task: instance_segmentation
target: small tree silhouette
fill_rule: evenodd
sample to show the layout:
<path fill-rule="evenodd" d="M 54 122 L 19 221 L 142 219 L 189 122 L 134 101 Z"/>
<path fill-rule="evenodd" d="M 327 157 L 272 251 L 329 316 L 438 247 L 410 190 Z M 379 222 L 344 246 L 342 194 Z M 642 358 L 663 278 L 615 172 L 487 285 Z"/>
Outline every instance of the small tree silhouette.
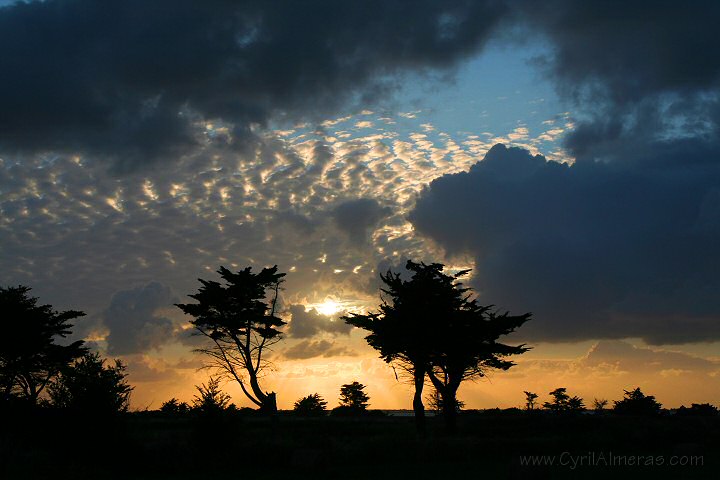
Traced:
<path fill-rule="evenodd" d="M 305 416 L 318 416 L 325 415 L 327 402 L 317 393 L 301 398 L 295 402 L 293 411 L 298 415 Z"/>
<path fill-rule="evenodd" d="M 538 395 L 532 392 L 527 391 L 523 391 L 526 396 L 526 402 L 525 406 L 526 410 L 531 411 L 535 409 L 536 401 L 538 397 Z"/>
<path fill-rule="evenodd" d="M 600 413 L 604 412 L 605 409 L 608 403 L 608 399 L 597 399 L 597 398 L 593 400 L 593 408 L 595 412 Z"/>
<path fill-rule="evenodd" d="M 199 386 L 195 386 L 199 394 L 194 396 L 192 408 L 197 411 L 203 414 L 214 414 L 227 410 L 231 397 L 222 391 L 220 387 L 220 377 L 210 378 L 206 386 L 204 383 Z"/>
<path fill-rule="evenodd" d="M 550 391 L 550 394 L 553 398 L 551 402 L 544 402 L 543 407 L 556 413 L 565 412 L 575 412 L 583 410 L 585 407 L 582 398 L 576 396 L 570 397 L 567 393 L 567 389 L 563 387 Z"/>
<path fill-rule="evenodd" d="M 52 406 L 85 414 L 113 414 L 128 411 L 130 394 L 133 389 L 126 381 L 126 366 L 119 360 L 115 360 L 113 365 L 105 365 L 105 360 L 97 353 L 86 353 L 72 364 L 62 369 L 57 378 L 48 386 L 49 402 Z"/>
<path fill-rule="evenodd" d="M 613 412 L 618 414 L 633 415 L 656 415 L 660 412 L 662 405 L 656 401 L 655 397 L 650 395 L 646 396 L 638 386 L 636 389 L 630 391 L 624 390 L 624 398 L 622 400 L 614 402 Z"/>
<path fill-rule="evenodd" d="M 340 406 L 349 408 L 355 410 L 363 411 L 366 410 L 369 403 L 369 396 L 364 392 L 365 386 L 357 381 L 355 381 L 349 384 L 342 385 L 340 392 L 340 399 L 339 397 Z"/>
<path fill-rule="evenodd" d="M 189 405 L 185 402 L 181 402 L 177 399 L 173 397 L 169 400 L 163 403 L 160 408 L 161 412 L 172 415 L 177 415 L 187 413 L 189 410 Z"/>

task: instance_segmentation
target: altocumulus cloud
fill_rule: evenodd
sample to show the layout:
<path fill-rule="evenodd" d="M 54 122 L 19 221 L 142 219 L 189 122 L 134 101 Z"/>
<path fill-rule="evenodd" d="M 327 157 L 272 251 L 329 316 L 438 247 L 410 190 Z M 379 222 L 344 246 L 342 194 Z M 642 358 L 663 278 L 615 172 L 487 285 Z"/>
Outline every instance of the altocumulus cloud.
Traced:
<path fill-rule="evenodd" d="M 716 247 L 720 242 L 720 164 L 681 157 L 661 161 L 604 163 L 578 162 L 571 166 L 548 161 L 521 149 L 497 145 L 468 172 L 445 176 L 433 181 L 423 193 L 409 217 L 419 232 L 439 242 L 450 253 L 472 253 L 477 264 L 473 282 L 484 301 L 515 312 L 533 311 L 536 319 L 523 328 L 525 335 L 544 340 L 576 340 L 594 338 L 640 337 L 653 344 L 689 342 L 720 339 L 720 253 Z"/>

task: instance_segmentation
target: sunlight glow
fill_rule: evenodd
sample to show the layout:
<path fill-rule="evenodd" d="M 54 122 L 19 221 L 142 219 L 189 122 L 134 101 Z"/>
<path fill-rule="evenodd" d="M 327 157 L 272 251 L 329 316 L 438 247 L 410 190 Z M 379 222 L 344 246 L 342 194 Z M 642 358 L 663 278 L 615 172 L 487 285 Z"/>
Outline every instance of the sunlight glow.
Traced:
<path fill-rule="evenodd" d="M 314 307 L 321 315 L 331 316 L 340 311 L 342 308 L 341 304 L 332 299 L 328 299 Z"/>

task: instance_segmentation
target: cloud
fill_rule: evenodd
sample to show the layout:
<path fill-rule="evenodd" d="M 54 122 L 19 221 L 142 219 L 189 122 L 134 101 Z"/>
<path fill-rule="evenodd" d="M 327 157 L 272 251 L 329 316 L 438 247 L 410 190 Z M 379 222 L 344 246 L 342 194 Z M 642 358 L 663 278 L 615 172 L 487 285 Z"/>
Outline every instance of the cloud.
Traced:
<path fill-rule="evenodd" d="M 172 321 L 159 313 L 160 309 L 169 308 L 176 301 L 169 287 L 156 282 L 141 287 L 117 292 L 113 296 L 110 305 L 102 314 L 102 319 L 109 332 L 107 339 L 108 353 L 112 355 L 121 355 L 138 353 L 162 346 L 174 338 L 174 326 Z"/>
<path fill-rule="evenodd" d="M 573 104 L 576 116 L 581 119 L 576 128 L 567 138 L 567 145 L 575 156 L 587 159 L 623 159 L 623 155 L 650 142 L 667 137 L 686 136 L 697 138 L 718 134 L 720 105 L 720 53 L 720 40 L 714 30 L 720 14 L 720 5 L 711 2 L 699 8 L 678 9 L 673 1 L 656 1 L 650 10 L 640 3 L 627 2 L 608 8 L 607 2 L 594 1 L 550 0 L 539 5 L 533 1 L 515 3 L 517 17 L 526 28 L 517 30 L 524 36 L 541 33 L 551 46 L 551 53 L 536 59 L 536 63 L 556 84 L 559 95 Z"/>
<path fill-rule="evenodd" d="M 295 304 L 289 306 L 288 310 L 291 314 L 291 320 L 287 330 L 290 337 L 297 338 L 308 338 L 320 333 L 343 334 L 348 334 L 353 327 L 338 318 L 333 319 L 325 315 L 320 314 L 316 309 L 311 309 L 307 312 L 304 305 Z"/>
<path fill-rule="evenodd" d="M 693 342 L 720 339 L 720 280 L 715 272 L 720 271 L 720 224 L 716 202 L 720 177 L 719 163 L 683 156 L 652 156 L 652 161 L 601 163 L 578 162 L 572 166 L 551 162 L 520 149 L 497 145 L 466 173 L 447 175 L 433 181 L 421 195 L 409 217 L 419 233 L 428 236 L 452 254 L 467 253 L 473 255 L 476 265 L 473 283 L 483 301 L 517 313 L 534 312 L 534 320 L 523 327 L 522 335 L 538 340 L 576 340 L 600 338 L 640 337 L 650 344 Z"/>
<path fill-rule="evenodd" d="M 650 373 L 654 374 L 665 371 L 679 371 L 692 372 L 697 374 L 712 373 L 720 369 L 720 362 L 682 352 L 662 350 L 635 346 L 625 341 L 615 340 L 604 340 L 596 343 L 580 361 L 584 366 L 593 367 L 601 365 L 613 364 L 621 371 L 639 373 Z"/>
<path fill-rule="evenodd" d="M 333 219 L 338 227 L 347 234 L 353 244 L 363 244 L 367 242 L 370 231 L 377 226 L 380 221 L 391 213 L 391 209 L 387 207 L 383 207 L 374 199 L 363 198 L 355 200 L 349 200 L 340 204 L 333 210 L 332 215 Z"/>
<path fill-rule="evenodd" d="M 28 3 L 22 2 L 0 9 L 0 91 L 0 151 L 11 154 L 56 152 L 111 159 L 116 170 L 129 171 L 164 160 L 177 159 L 208 143 L 224 144 L 244 152 L 253 152 L 259 140 L 254 126 L 267 124 L 272 118 L 311 118 L 353 103 L 363 106 L 397 87 L 397 75 L 437 68 L 447 69 L 482 46 L 505 9 L 499 2 L 415 2 L 411 8 L 402 2 L 376 0 L 359 4 L 325 1 L 306 4 L 285 1 L 163 0 L 150 3 L 139 0 L 108 1 L 101 4 L 91 0 L 51 0 Z"/>
<path fill-rule="evenodd" d="M 307 359 L 316 357 L 353 356 L 357 354 L 353 351 L 328 340 L 305 340 L 285 350 L 283 353 L 286 359 L 295 360 Z"/>

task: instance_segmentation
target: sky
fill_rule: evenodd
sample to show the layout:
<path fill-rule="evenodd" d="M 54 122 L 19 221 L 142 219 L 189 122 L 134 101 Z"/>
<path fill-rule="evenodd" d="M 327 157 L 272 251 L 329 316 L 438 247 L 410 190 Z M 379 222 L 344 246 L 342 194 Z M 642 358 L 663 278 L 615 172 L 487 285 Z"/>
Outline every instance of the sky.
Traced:
<path fill-rule="evenodd" d="M 715 32 L 720 6 L 709 0 L 681 8 L 674 2 L 533 1 L 368 1 L 364 2 L 49 0 L 41 2 L 0 2 L 0 281 L 0 285 L 28 285 L 43 304 L 86 312 L 73 331 L 106 356 L 127 362 L 133 408 L 156 408 L 171 396 L 190 401 L 196 385 L 208 379 L 189 320 L 176 306 L 199 288 L 198 278 L 216 280 L 220 265 L 233 269 L 277 265 L 287 276 L 281 294 L 282 316 L 290 323 L 272 355 L 277 369 L 262 380 L 265 389 L 277 389 L 280 408 L 290 408 L 299 397 L 318 392 L 333 404 L 342 384 L 357 380 L 368 386 L 372 408 L 411 408 L 411 391 L 363 340 L 364 334 L 338 320 L 343 313 L 372 311 L 379 304 L 379 272 L 401 271 L 406 260 L 446 263 L 448 270 L 473 269 L 465 281 L 482 302 L 515 313 L 533 312 L 533 318 L 507 340 L 533 346 L 512 369 L 460 387 L 459 396 L 470 409 L 521 406 L 526 389 L 542 395 L 560 386 L 584 398 L 621 399 L 623 391 L 639 386 L 668 407 L 720 401 L 720 43 Z M 250 405 L 230 382 L 225 387 L 237 405 Z"/>

